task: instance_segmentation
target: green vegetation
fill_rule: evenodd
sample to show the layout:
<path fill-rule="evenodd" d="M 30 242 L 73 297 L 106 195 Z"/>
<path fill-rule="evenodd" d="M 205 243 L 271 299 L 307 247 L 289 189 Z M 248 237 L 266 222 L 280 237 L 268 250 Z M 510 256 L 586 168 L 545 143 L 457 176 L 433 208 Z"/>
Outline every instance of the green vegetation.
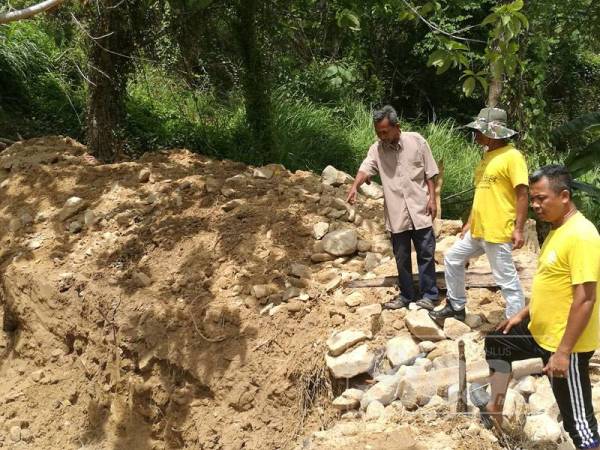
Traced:
<path fill-rule="evenodd" d="M 387 102 L 395 106 L 403 117 L 403 128 L 421 132 L 429 141 L 437 159 L 445 164 L 443 213 L 447 217 L 457 217 L 469 206 L 472 172 L 480 153 L 457 126 L 472 118 L 487 101 L 507 108 L 512 125 L 521 131 L 516 144 L 526 153 L 531 166 L 562 161 L 573 164 L 579 154 L 588 158 L 575 163 L 583 182 L 599 184 L 598 170 L 584 170 L 597 152 L 597 134 L 591 129 L 559 146 L 550 138 L 552 129 L 599 108 L 600 102 L 600 4 L 591 0 L 512 2 L 489 0 L 400 0 L 396 2 L 332 0 L 255 1 L 159 0 L 110 0 L 92 11 L 84 5 L 66 2 L 54 11 L 29 20 L 0 25 L 0 138 L 14 139 L 49 134 L 66 134 L 88 143 L 90 150 L 106 160 L 117 146 L 134 155 L 160 148 L 184 146 L 207 155 L 258 164 L 278 162 L 291 169 L 322 170 L 328 163 L 353 174 L 374 138 L 370 110 Z M 581 202 L 600 223 L 600 213 L 591 198 L 583 197 Z M 30 0 L 14 0 L 14 8 L 31 4 Z"/>
<path fill-rule="evenodd" d="M 82 85 L 76 81 L 80 76 L 76 72 L 74 48 L 69 53 L 57 43 L 52 34 L 33 21 L 23 21 L 0 27 L 0 132 L 2 137 L 14 138 L 16 133 L 24 135 L 39 135 L 59 132 L 77 137 L 81 136 L 81 117 L 84 101 Z"/>

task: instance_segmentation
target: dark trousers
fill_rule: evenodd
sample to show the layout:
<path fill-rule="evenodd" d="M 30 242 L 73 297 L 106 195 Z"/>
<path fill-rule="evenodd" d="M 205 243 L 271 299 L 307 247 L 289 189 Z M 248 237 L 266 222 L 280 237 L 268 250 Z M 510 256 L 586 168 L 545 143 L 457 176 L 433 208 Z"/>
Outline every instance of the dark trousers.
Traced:
<path fill-rule="evenodd" d="M 564 427 L 571 437 L 576 447 L 580 449 L 595 448 L 600 442 L 597 424 L 592 405 L 592 392 L 589 374 L 589 361 L 594 352 L 571 353 L 568 375 L 566 378 L 550 378 L 552 389 L 563 420 Z M 485 338 L 485 354 L 491 371 L 510 373 L 512 361 L 541 357 L 545 365 L 553 354 L 538 345 L 528 329 L 528 321 L 524 321 L 512 328 L 506 335 L 498 331 L 493 332 Z"/>
<path fill-rule="evenodd" d="M 404 232 L 391 234 L 392 245 L 398 271 L 400 292 L 404 297 L 410 300 L 418 300 L 413 283 L 411 253 L 411 241 L 413 242 L 416 252 L 418 265 L 420 296 L 434 300 L 438 300 L 439 293 L 436 283 L 435 262 L 434 258 L 435 250 L 435 238 L 432 226 L 424 229 L 414 230 L 409 230 Z"/>

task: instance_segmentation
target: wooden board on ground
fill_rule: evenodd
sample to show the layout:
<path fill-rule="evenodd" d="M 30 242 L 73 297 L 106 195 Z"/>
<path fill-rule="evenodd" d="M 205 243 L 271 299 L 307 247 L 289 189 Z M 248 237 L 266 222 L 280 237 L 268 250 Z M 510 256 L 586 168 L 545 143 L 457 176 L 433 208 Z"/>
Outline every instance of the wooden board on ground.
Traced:
<path fill-rule="evenodd" d="M 467 271 L 465 278 L 466 288 L 496 288 L 498 287 L 494 279 L 493 274 L 489 272 Z M 356 280 L 349 282 L 345 287 L 352 288 L 387 287 L 397 286 L 398 282 L 397 276 L 386 276 L 377 278 Z M 530 287 L 533 275 L 532 271 L 527 269 L 519 272 L 519 277 L 521 282 L 524 287 Z M 446 289 L 445 279 L 443 271 L 437 271 L 436 276 L 437 284 L 439 289 Z M 413 274 L 413 280 L 418 284 L 418 274 Z"/>

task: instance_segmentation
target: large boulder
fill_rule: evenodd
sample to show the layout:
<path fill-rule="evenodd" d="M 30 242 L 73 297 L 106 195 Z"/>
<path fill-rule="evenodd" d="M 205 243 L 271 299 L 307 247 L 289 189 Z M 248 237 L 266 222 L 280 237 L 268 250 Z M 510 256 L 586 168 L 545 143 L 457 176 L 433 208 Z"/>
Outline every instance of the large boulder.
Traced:
<path fill-rule="evenodd" d="M 67 200 L 58 214 L 58 220 L 63 221 L 73 216 L 87 207 L 87 202 L 79 197 L 73 196 Z"/>
<path fill-rule="evenodd" d="M 302 278 L 309 279 L 312 277 L 312 269 L 309 267 L 303 264 L 297 263 L 292 263 L 290 267 L 290 274 L 298 278 Z"/>
<path fill-rule="evenodd" d="M 437 370 L 445 368 L 458 367 L 459 363 L 458 357 L 455 354 L 452 353 L 448 354 L 442 355 L 432 360 L 433 370 Z"/>
<path fill-rule="evenodd" d="M 357 249 L 358 237 L 356 230 L 350 229 L 343 229 L 330 232 L 323 238 L 323 248 L 328 253 L 335 256 L 342 256 L 351 255 L 355 253 Z"/>
<path fill-rule="evenodd" d="M 464 323 L 456 319 L 452 318 L 449 318 L 444 321 L 444 326 L 443 330 L 447 338 L 455 340 L 458 339 L 467 333 L 471 331 L 470 327 Z"/>
<path fill-rule="evenodd" d="M 364 300 L 364 295 L 359 292 L 353 292 L 347 296 L 344 300 L 345 305 L 349 307 L 355 307 L 360 306 L 360 305 Z"/>
<path fill-rule="evenodd" d="M 405 319 L 405 322 L 410 332 L 417 338 L 421 340 L 433 341 L 433 342 L 445 339 L 446 337 L 443 331 L 430 317 L 427 310 L 420 309 L 418 310 L 414 310 L 408 313 Z"/>
<path fill-rule="evenodd" d="M 274 174 L 274 169 L 271 167 L 264 166 L 266 167 L 259 167 L 254 169 L 253 173 L 253 177 L 263 179 L 267 179 L 267 180 L 272 178 Z"/>
<path fill-rule="evenodd" d="M 524 429 L 526 436 L 534 442 L 555 442 L 561 437 L 561 430 L 559 424 L 552 418 L 545 414 L 541 414 L 537 415 L 532 415 L 528 416 Z"/>
<path fill-rule="evenodd" d="M 382 198 L 384 194 L 382 186 L 374 182 L 369 183 L 371 184 L 364 183 L 359 187 L 359 191 L 366 196 L 373 199 L 378 199 Z"/>
<path fill-rule="evenodd" d="M 338 170 L 333 166 L 329 165 L 323 170 L 322 175 L 322 183 L 333 186 L 339 186 L 353 181 L 353 177 L 346 173 L 342 171 Z"/>
<path fill-rule="evenodd" d="M 364 263 L 364 267 L 365 271 L 369 272 L 372 271 L 380 265 L 381 261 L 382 258 L 380 254 L 371 252 L 368 252 L 365 257 Z"/>
<path fill-rule="evenodd" d="M 355 376 L 368 371 L 372 365 L 375 355 L 369 351 L 368 345 L 364 344 L 355 349 L 336 357 L 326 355 L 326 364 L 335 378 L 351 378 Z"/>
<path fill-rule="evenodd" d="M 406 334 L 406 335 L 397 336 L 389 340 L 386 345 L 386 355 L 393 367 L 396 366 L 408 360 L 417 356 L 420 352 L 419 347 L 410 335 Z"/>
<path fill-rule="evenodd" d="M 314 223 L 313 228 L 312 235 L 315 239 L 319 240 L 325 236 L 329 230 L 329 223 L 325 222 L 319 222 L 315 224 Z"/>
<path fill-rule="evenodd" d="M 444 260 L 444 256 L 447 251 L 451 248 L 458 239 L 458 237 L 453 235 L 444 237 L 441 241 L 436 243 L 435 254 L 435 261 L 439 264 L 443 264 Z"/>
<path fill-rule="evenodd" d="M 453 236 L 461 232 L 463 224 L 461 220 L 452 220 L 436 219 L 433 226 L 435 235 L 436 237 L 441 238 L 448 236 Z"/>
<path fill-rule="evenodd" d="M 390 241 L 388 240 L 375 240 L 374 242 L 373 240 L 371 247 L 371 251 L 375 253 L 384 254 L 391 253 L 392 251 L 392 245 Z"/>
<path fill-rule="evenodd" d="M 541 358 L 532 358 L 530 359 L 515 361 L 512 364 L 512 375 L 514 379 L 518 379 L 524 377 L 528 375 L 541 374 L 544 366 L 543 362 Z"/>
<path fill-rule="evenodd" d="M 551 390 L 538 390 L 529 397 L 529 402 L 528 407 L 530 414 L 544 414 L 556 420 L 559 414 L 559 409 L 554 396 Z"/>
<path fill-rule="evenodd" d="M 327 341 L 327 345 L 329 350 L 329 354 L 333 356 L 338 356 L 345 352 L 347 349 L 360 342 L 370 338 L 371 335 L 359 330 L 344 330 L 333 334 Z"/>
<path fill-rule="evenodd" d="M 366 421 L 371 421 L 380 419 L 385 413 L 385 406 L 381 402 L 377 401 L 372 401 L 368 406 L 365 413 L 364 417 Z"/>
<path fill-rule="evenodd" d="M 364 392 L 358 389 L 351 388 L 345 390 L 342 394 L 333 401 L 333 407 L 338 410 L 345 411 L 358 408 L 360 406 L 360 402 L 364 394 Z"/>
<path fill-rule="evenodd" d="M 530 396 L 531 394 L 535 393 L 536 389 L 536 385 L 534 377 L 530 375 L 525 377 L 518 381 L 514 389 L 521 394 L 526 397 Z"/>
<path fill-rule="evenodd" d="M 503 416 L 508 420 L 517 424 L 522 423 L 526 415 L 527 411 L 527 404 L 524 397 L 517 391 L 513 389 L 508 389 L 505 400 L 503 410 Z"/>
<path fill-rule="evenodd" d="M 370 403 L 374 401 L 378 401 L 385 406 L 389 404 L 397 398 L 397 393 L 399 385 L 403 378 L 397 374 L 386 377 L 366 391 L 361 400 L 361 408 L 367 408 Z"/>
<path fill-rule="evenodd" d="M 436 393 L 438 389 L 435 375 L 429 376 L 423 367 L 416 366 L 407 368 L 402 384 L 399 386 L 398 397 L 407 410 L 413 410 L 418 407 L 426 405 Z"/>

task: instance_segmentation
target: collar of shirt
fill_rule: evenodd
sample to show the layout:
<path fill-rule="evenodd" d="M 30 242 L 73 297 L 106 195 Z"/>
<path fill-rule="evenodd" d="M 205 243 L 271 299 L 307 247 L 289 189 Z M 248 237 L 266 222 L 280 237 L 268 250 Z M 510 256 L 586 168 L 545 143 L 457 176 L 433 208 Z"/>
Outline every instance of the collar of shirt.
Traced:
<path fill-rule="evenodd" d="M 514 144 L 510 143 L 506 145 L 501 147 L 495 148 L 497 149 L 485 151 L 483 157 L 486 158 L 500 153 L 500 151 L 505 150 L 510 148 L 514 148 Z"/>
<path fill-rule="evenodd" d="M 384 150 L 391 151 L 400 151 L 403 149 L 402 140 L 402 135 L 400 135 L 398 142 L 394 144 L 395 143 L 389 143 L 382 141 L 380 141 L 382 146 Z"/>

